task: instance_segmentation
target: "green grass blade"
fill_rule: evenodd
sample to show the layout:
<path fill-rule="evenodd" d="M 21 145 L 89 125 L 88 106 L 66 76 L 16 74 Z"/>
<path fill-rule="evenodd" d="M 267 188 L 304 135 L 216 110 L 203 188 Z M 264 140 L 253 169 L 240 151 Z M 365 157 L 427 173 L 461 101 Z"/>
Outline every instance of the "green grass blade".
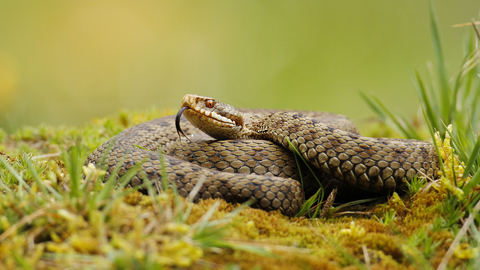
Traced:
<path fill-rule="evenodd" d="M 335 211 L 337 211 L 343 208 L 355 205 L 366 203 L 378 200 L 379 199 L 384 198 L 382 197 L 377 197 L 373 198 L 370 198 L 353 201 L 348 202 L 341 205 L 337 207 L 335 207 Z"/>
<path fill-rule="evenodd" d="M 373 99 L 364 93 L 362 92 L 359 93 L 364 100 L 370 107 L 382 120 L 382 121 L 386 121 L 387 117 L 385 113 L 382 109 L 383 108 L 379 107 Z"/>
<path fill-rule="evenodd" d="M 315 203 L 320 194 L 319 193 L 323 190 L 319 189 L 315 194 L 315 195 L 311 197 L 303 204 L 298 212 L 295 216 L 296 217 L 301 217 L 311 209 L 311 208 Z M 317 208 L 319 208 L 318 206 Z"/>
<path fill-rule="evenodd" d="M 420 138 L 420 136 L 417 132 L 417 130 L 408 120 L 405 116 L 401 115 L 399 117 L 401 121 L 405 124 L 405 127 L 408 133 L 413 135 L 410 135 L 414 138 Z"/>
<path fill-rule="evenodd" d="M 124 158 L 122 158 L 116 165 L 115 169 L 110 175 L 106 181 L 102 189 L 95 196 L 95 200 L 97 203 L 101 201 L 106 200 L 110 195 L 114 188 L 117 181 L 118 173 L 124 163 Z M 104 179 L 90 179 L 93 181 L 101 181 Z M 133 169 L 132 167 L 129 171 Z"/>
<path fill-rule="evenodd" d="M 469 175 L 473 168 L 477 160 L 477 156 L 479 156 L 480 148 L 480 137 L 477 137 L 477 140 L 473 149 L 468 159 L 467 163 L 465 167 L 464 175 L 467 176 Z"/>
<path fill-rule="evenodd" d="M 179 196 L 177 188 L 176 183 L 175 181 L 171 181 L 169 180 L 167 170 L 166 171 L 167 162 L 165 158 L 165 154 L 161 145 L 158 145 L 158 153 L 161 166 L 162 174 L 162 181 L 163 187 L 165 191 L 168 190 L 168 187 L 170 183 L 173 192 L 174 200 L 177 205 L 180 203 Z"/>
<path fill-rule="evenodd" d="M 480 172 L 477 172 L 464 187 L 463 190 L 465 194 L 469 194 L 469 193 L 473 187 L 475 187 L 480 184 Z"/>
<path fill-rule="evenodd" d="M 208 222 L 211 218 L 220 205 L 220 201 L 216 201 L 198 221 L 191 228 L 196 230 L 198 234 L 201 234 L 208 224 L 209 226 Z"/>
<path fill-rule="evenodd" d="M 64 150 L 61 155 L 62 158 L 66 164 L 67 170 L 69 174 L 70 178 L 70 198 L 77 198 L 83 195 L 81 188 L 82 170 L 83 161 L 86 157 L 83 152 L 79 147 L 79 143 L 78 144 L 70 147 L 68 151 Z"/>
<path fill-rule="evenodd" d="M 432 35 L 434 46 L 435 56 L 437 64 L 437 68 L 438 76 L 440 87 L 440 92 L 441 114 L 443 119 L 449 123 L 450 121 L 449 113 L 450 105 L 450 87 L 448 83 L 448 79 L 441 41 L 441 37 L 439 29 L 439 24 L 434 5 L 433 0 L 429 0 L 430 19 L 430 23 Z"/>
<path fill-rule="evenodd" d="M 4 157 L 0 155 L 0 163 L 4 166 L 20 184 L 21 186 L 31 193 L 34 194 L 33 190 L 28 185 L 18 172 L 6 161 Z M 23 189 L 20 188 L 19 192 L 23 193 L 22 192 Z"/>
<path fill-rule="evenodd" d="M 443 161 L 440 155 L 439 148 L 439 147 L 435 139 L 435 133 L 434 128 L 431 122 L 430 121 L 426 121 L 426 122 L 428 126 L 428 130 L 430 133 L 433 143 L 435 150 L 437 154 L 439 165 L 443 173 L 443 175 L 446 175 L 445 172 Z M 424 115 L 424 118 L 427 119 L 427 114 L 424 107 L 423 109 L 422 107 L 422 111 Z"/>
<path fill-rule="evenodd" d="M 5 191 L 5 193 L 9 193 L 10 194 L 14 192 L 6 185 L 6 184 L 1 178 L 0 181 L 0 187 L 2 192 Z"/>
<path fill-rule="evenodd" d="M 324 190 L 322 184 L 322 183 L 317 177 L 314 171 L 309 165 L 309 164 L 298 150 L 291 142 L 287 136 L 287 141 L 291 150 L 294 152 L 294 156 L 298 156 L 304 163 L 310 171 L 314 177 L 316 181 L 320 184 L 320 190 L 319 188 L 320 193 L 318 192 L 313 196 L 314 200 L 318 201 L 318 205 L 319 204 L 323 201 L 324 195 Z M 311 218 L 315 218 L 318 214 L 320 210 L 318 206 Z M 311 204 L 310 200 L 307 200 L 301 208 L 302 209 L 304 209 L 305 204 Z M 300 165 L 299 167 L 297 162 L 299 171 L 300 169 Z"/>
<path fill-rule="evenodd" d="M 393 122 L 395 126 L 406 138 L 413 139 L 420 139 L 419 134 L 415 130 L 408 122 L 404 122 L 398 117 L 390 110 L 377 98 L 373 96 L 369 97 L 365 96 L 364 98 L 374 111 L 376 111 L 382 119 L 389 119 Z"/>
<path fill-rule="evenodd" d="M 188 202 L 193 202 L 193 201 L 195 197 L 198 193 L 204 182 L 205 182 L 206 178 L 203 174 L 202 177 L 201 175 L 197 180 L 197 182 L 186 198 Z M 180 218 L 181 222 L 186 222 L 186 221 L 190 214 L 193 208 L 193 204 L 188 204 L 187 208 L 183 214 L 184 215 L 178 215 L 182 218 Z"/>
<path fill-rule="evenodd" d="M 40 178 L 29 156 L 25 153 L 23 153 L 22 156 L 23 160 L 25 161 L 30 172 L 31 173 L 34 180 L 37 184 L 41 191 L 44 195 L 48 195 L 49 193 Z"/>
<path fill-rule="evenodd" d="M 428 97 L 426 89 L 422 79 L 421 79 L 420 75 L 416 69 L 415 71 L 415 80 L 414 80 L 416 88 L 420 97 L 425 117 L 427 121 L 427 123 L 431 123 L 431 128 L 438 130 L 440 126 L 438 122 L 438 116 L 437 116 L 435 111 L 432 106 L 432 103 L 430 102 L 430 98 Z"/>

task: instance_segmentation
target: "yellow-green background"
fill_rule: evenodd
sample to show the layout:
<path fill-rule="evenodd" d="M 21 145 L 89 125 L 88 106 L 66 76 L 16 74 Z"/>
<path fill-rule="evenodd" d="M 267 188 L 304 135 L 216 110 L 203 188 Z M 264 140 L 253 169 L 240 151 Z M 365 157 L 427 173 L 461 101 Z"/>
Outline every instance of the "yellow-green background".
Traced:
<path fill-rule="evenodd" d="M 92 118 L 112 114 L 121 109 L 140 109 L 154 106 L 178 109 L 182 95 L 189 93 L 211 96 L 238 107 L 255 107 L 323 110 L 344 114 L 358 121 L 372 114 L 357 92 L 374 93 L 388 105 L 407 115 L 417 112 L 418 100 L 410 77 L 415 67 L 425 74 L 426 62 L 435 59 L 430 31 L 428 0 L 389 1 L 385 0 L 287 1 L 274 0 L 162 1 L 0 1 L 0 126 L 9 130 L 9 119 L 15 126 L 34 125 L 41 123 L 78 125 Z M 463 54 L 464 41 L 470 28 L 451 28 L 453 24 L 468 22 L 479 15 L 480 4 L 478 0 L 459 0 L 455 1 L 435 1 L 448 63 L 452 72 L 459 67 Z"/>

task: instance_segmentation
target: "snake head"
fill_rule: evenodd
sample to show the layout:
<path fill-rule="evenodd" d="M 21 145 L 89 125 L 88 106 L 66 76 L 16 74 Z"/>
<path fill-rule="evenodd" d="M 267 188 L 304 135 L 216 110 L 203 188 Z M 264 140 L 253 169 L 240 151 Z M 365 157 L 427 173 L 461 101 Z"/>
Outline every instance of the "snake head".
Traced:
<path fill-rule="evenodd" d="M 182 107 L 177 115 L 177 123 L 183 111 L 185 116 L 193 125 L 212 137 L 218 139 L 237 139 L 243 127 L 243 120 L 242 113 L 236 110 L 233 106 L 219 102 L 212 98 L 188 94 L 182 98 Z M 177 125 L 177 130 L 179 130 L 179 125 Z"/>

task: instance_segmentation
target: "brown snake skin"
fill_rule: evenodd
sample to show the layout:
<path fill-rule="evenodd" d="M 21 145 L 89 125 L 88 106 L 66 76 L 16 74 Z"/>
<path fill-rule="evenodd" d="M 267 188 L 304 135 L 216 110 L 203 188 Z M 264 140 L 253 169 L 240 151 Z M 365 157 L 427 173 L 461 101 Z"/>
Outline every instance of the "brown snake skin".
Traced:
<path fill-rule="evenodd" d="M 182 107 L 189 106 L 183 113 L 194 125 L 199 126 L 213 137 L 234 139 L 217 141 L 178 143 L 178 136 L 175 131 L 174 116 L 164 117 L 140 124 L 124 131 L 101 146 L 88 157 L 86 163 L 92 163 L 107 169 L 106 180 L 117 168 L 119 177 L 139 162 L 143 168 L 131 179 L 130 186 L 140 186 L 146 178 L 158 183 L 161 178 L 161 165 L 158 153 L 158 145 L 167 150 L 165 162 L 168 179 L 175 182 L 181 196 L 186 197 L 199 180 L 204 182 L 194 200 L 213 198 L 221 198 L 229 202 L 242 202 L 253 198 L 255 202 L 252 206 L 267 210 L 279 210 L 286 215 L 294 215 L 305 200 L 304 191 L 299 181 L 298 170 L 292 154 L 288 149 L 287 137 L 310 164 L 327 174 L 352 187 L 378 192 L 382 192 L 405 188 L 406 183 L 416 174 L 435 177 L 437 169 L 437 156 L 432 144 L 422 141 L 362 137 L 356 133 L 356 128 L 344 117 L 326 113 L 304 112 L 299 113 L 262 110 L 249 111 L 260 114 L 255 116 L 237 111 L 230 106 L 207 98 L 187 94 L 182 101 Z M 234 118 L 235 130 L 246 128 L 240 136 L 232 137 L 230 129 L 218 131 L 217 127 L 226 116 Z M 183 130 L 189 137 L 200 132 L 189 122 L 182 119 L 180 124 Z M 248 137 L 255 140 L 234 140 Z M 310 181 L 308 174 L 303 181 Z M 195 165 L 181 159 L 193 161 Z"/>

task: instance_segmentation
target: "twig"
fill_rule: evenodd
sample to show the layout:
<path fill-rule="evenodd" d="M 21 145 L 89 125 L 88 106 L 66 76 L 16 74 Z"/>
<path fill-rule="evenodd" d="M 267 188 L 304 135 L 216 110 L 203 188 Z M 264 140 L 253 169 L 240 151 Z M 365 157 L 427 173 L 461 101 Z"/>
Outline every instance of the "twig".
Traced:
<path fill-rule="evenodd" d="M 468 22 L 470 23 L 466 23 L 456 24 L 451 27 L 462 27 L 469 26 L 473 24 L 474 25 L 480 25 L 480 20 L 479 22 L 475 21 L 470 22 L 472 23 Z"/>
<path fill-rule="evenodd" d="M 27 224 L 47 213 L 47 210 L 49 210 L 49 208 L 44 208 L 36 211 L 29 215 L 25 216 L 12 226 L 3 232 L 0 236 L 0 243 L 2 242 L 9 236 L 15 232 L 22 226 Z"/>
<path fill-rule="evenodd" d="M 48 154 L 40 155 L 32 157 L 32 159 L 41 159 L 48 158 L 57 157 L 61 156 L 61 152 L 56 152 L 58 153 L 54 153 Z"/>
<path fill-rule="evenodd" d="M 458 233 L 447 251 L 437 269 L 438 270 L 444 270 L 447 266 L 448 263 L 454 252 L 454 251 L 467 231 L 474 220 L 476 215 L 477 215 L 480 210 L 480 201 L 478 201 L 474 208 Z"/>
<path fill-rule="evenodd" d="M 365 261 L 365 263 L 368 269 L 371 270 L 370 264 L 370 260 L 367 248 L 365 244 L 362 244 L 362 248 Z"/>
<path fill-rule="evenodd" d="M 480 32 L 476 25 L 480 25 L 480 22 L 476 22 L 472 20 L 471 24 L 473 27 L 475 31 L 478 38 L 479 40 L 480 38 Z"/>
<path fill-rule="evenodd" d="M 324 204 L 320 217 L 324 217 L 328 214 L 329 210 L 332 206 L 335 200 L 337 193 L 338 189 L 336 186 L 336 188 L 332 190 L 325 203 Z"/>

